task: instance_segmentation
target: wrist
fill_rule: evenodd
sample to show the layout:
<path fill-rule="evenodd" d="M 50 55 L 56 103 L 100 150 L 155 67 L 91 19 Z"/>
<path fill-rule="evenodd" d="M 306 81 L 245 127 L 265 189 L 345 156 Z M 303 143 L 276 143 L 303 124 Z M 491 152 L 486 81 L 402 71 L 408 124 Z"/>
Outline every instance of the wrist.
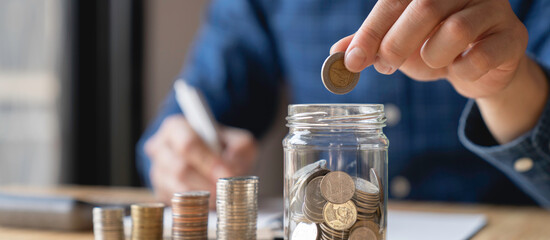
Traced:
<path fill-rule="evenodd" d="M 487 126 L 497 141 L 501 143 L 506 143 L 525 133 L 534 127 L 539 119 L 548 97 L 548 83 L 545 75 L 539 65 L 524 54 L 508 86 L 501 91 L 490 96 L 476 99 L 478 105 L 484 120 Z"/>

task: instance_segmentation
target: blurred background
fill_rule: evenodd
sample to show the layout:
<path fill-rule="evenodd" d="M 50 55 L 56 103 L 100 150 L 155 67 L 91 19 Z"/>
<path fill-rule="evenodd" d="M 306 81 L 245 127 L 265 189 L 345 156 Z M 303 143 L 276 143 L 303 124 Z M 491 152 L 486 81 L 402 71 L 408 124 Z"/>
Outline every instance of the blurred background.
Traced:
<path fill-rule="evenodd" d="M 0 5 L 0 185 L 45 185 L 70 184 L 138 186 L 141 182 L 135 169 L 135 144 L 146 126 L 153 118 L 179 72 L 198 26 L 207 1 L 203 0 L 184 1 L 180 0 L 96 0 L 92 1 L 80 0 L 1 0 Z"/>

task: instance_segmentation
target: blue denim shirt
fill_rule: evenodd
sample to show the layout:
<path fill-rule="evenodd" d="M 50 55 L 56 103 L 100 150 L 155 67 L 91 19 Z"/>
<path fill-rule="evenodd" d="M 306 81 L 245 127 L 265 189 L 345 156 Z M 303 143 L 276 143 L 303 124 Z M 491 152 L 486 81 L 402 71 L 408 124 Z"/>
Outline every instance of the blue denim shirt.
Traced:
<path fill-rule="evenodd" d="M 357 86 L 350 94 L 334 95 L 325 89 L 320 78 L 320 68 L 332 44 L 357 30 L 377 1 L 369 0 L 213 0 L 180 76 L 203 91 L 218 121 L 224 124 L 248 129 L 259 137 L 271 122 L 282 85 L 289 87 L 291 103 L 384 103 L 393 110 L 394 120 L 384 131 L 391 142 L 389 150 L 389 180 L 399 177 L 408 181 L 411 190 L 404 199 L 419 200 L 527 204 L 537 203 L 550 208 L 550 106 L 546 107 L 536 127 L 524 135 L 506 145 L 498 145 L 486 127 L 474 102 L 459 95 L 446 80 L 425 83 L 414 81 L 399 71 L 389 76 L 378 74 L 372 66 L 364 70 Z M 550 62 L 550 0 L 524 1 L 509 1 L 519 18 L 525 23 L 529 32 L 528 53 L 546 69 Z M 147 129 L 137 147 L 139 170 L 149 186 L 148 174 L 150 163 L 143 151 L 143 144 L 158 128 L 164 117 L 181 113 L 171 92 L 157 118 Z M 526 156 L 534 161 L 533 169 L 525 172 L 516 172 L 513 166 L 516 160 Z"/>

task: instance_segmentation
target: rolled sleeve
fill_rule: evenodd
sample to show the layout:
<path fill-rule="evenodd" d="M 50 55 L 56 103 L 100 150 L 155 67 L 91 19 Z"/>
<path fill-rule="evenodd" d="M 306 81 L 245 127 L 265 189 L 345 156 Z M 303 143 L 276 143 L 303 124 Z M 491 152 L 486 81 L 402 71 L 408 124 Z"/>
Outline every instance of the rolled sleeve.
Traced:
<path fill-rule="evenodd" d="M 543 207 L 550 208 L 550 103 L 548 99 L 542 114 L 535 127 L 521 136 L 506 144 L 499 145 L 490 132 L 484 122 L 478 107 L 474 100 L 469 100 L 463 112 L 459 124 L 458 133 L 460 140 L 464 146 L 499 169 Z M 550 1 L 537 0 L 530 3 L 522 20 L 529 32 L 529 43 L 527 49 L 527 55 L 539 64 L 549 80 L 550 58 L 550 27 L 547 15 L 550 8 Z M 521 169 L 521 161 L 533 164 Z"/>
<path fill-rule="evenodd" d="M 467 104 L 460 119 L 458 132 L 460 140 L 466 148 L 483 158 L 487 161 L 506 174 L 514 182 L 542 206 L 550 209 L 550 104 L 548 101 L 536 126 L 528 132 L 514 140 L 506 144 L 499 145 L 490 132 L 484 122 L 480 112 L 474 100 L 470 100 Z M 532 162 L 532 167 L 521 169 L 515 167 L 518 161 L 523 161 Z"/>

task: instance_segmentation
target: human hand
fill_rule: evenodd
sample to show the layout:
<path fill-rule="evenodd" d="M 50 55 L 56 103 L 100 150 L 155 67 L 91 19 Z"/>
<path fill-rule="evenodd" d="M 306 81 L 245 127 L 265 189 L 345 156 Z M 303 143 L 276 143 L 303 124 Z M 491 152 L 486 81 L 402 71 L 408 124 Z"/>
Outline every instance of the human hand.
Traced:
<path fill-rule="evenodd" d="M 172 115 L 165 119 L 156 133 L 145 143 L 145 151 L 151 160 L 150 178 L 157 198 L 162 201 L 169 204 L 173 193 L 182 191 L 199 190 L 208 190 L 211 194 L 210 205 L 215 206 L 216 183 L 219 178 L 246 174 L 252 168 L 255 158 L 257 149 L 255 139 L 247 130 L 229 127 L 220 127 L 220 136 L 225 148 L 221 154 L 214 153 L 208 147 L 192 129 L 183 115 Z"/>
<path fill-rule="evenodd" d="M 468 98 L 482 98 L 494 96 L 504 90 L 514 78 L 519 66 L 525 66 L 530 63 L 525 54 L 528 37 L 526 28 L 516 16 L 507 0 L 379 0 L 358 31 L 353 35 L 343 38 L 332 46 L 331 53 L 342 51 L 346 51 L 345 64 L 350 71 L 358 72 L 373 64 L 377 71 L 384 74 L 391 74 L 398 69 L 415 80 L 430 81 L 445 78 L 451 82 L 457 92 Z"/>

